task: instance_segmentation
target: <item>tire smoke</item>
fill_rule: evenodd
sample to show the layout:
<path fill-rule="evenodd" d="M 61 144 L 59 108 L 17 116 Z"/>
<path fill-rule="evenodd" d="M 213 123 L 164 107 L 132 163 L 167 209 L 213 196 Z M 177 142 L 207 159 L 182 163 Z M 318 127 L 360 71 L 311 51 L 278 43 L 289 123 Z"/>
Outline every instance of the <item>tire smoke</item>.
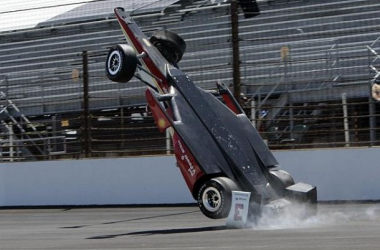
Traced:
<path fill-rule="evenodd" d="M 291 229 L 304 228 L 321 227 L 345 223 L 352 221 L 357 221 L 380 220 L 380 204 L 367 204 L 363 205 L 353 204 L 338 205 L 323 204 L 318 206 L 318 213 L 314 216 L 305 217 L 305 211 L 307 215 L 307 209 L 303 204 L 298 204 L 287 207 L 279 213 L 275 215 L 271 212 L 264 211 L 261 217 L 257 222 L 252 224 L 252 228 L 255 230 L 274 230 Z"/>

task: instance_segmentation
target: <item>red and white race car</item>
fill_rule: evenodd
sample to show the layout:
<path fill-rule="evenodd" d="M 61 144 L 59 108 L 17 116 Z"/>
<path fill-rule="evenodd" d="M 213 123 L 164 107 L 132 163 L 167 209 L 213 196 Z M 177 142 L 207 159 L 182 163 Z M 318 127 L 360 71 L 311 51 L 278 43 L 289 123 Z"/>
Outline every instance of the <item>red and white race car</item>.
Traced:
<path fill-rule="evenodd" d="M 295 184 L 292 178 L 287 172 L 278 169 L 277 161 L 247 117 L 227 86 L 220 82 L 216 82 L 217 90 L 213 91 L 206 91 L 195 85 L 192 81 L 184 72 L 180 70 L 177 64 L 181 59 L 186 49 L 185 41 L 178 35 L 168 30 L 158 30 L 150 37 L 145 36 L 129 15 L 123 8 L 116 8 L 115 13 L 129 45 L 121 44 L 113 46 L 109 51 L 106 62 L 106 74 L 110 80 L 118 82 L 128 82 L 135 76 L 147 85 L 146 99 L 159 130 L 163 132 L 168 129 L 171 131 L 175 155 L 179 168 L 190 191 L 205 216 L 215 219 L 225 218 L 230 211 L 232 190 L 251 192 L 251 215 L 259 216 L 262 209 L 281 200 L 289 202 L 306 203 L 310 205 L 312 213 L 316 213 L 317 194 L 316 187 L 303 183 Z"/>

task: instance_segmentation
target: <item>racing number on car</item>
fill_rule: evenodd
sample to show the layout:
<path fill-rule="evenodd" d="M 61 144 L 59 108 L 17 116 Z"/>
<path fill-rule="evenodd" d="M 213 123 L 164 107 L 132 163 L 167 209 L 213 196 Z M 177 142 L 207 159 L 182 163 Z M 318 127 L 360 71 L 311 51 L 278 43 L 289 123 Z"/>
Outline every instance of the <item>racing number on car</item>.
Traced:
<path fill-rule="evenodd" d="M 234 220 L 237 221 L 242 221 L 242 217 L 240 211 L 243 210 L 244 206 L 244 204 L 236 203 L 235 206 Z"/>

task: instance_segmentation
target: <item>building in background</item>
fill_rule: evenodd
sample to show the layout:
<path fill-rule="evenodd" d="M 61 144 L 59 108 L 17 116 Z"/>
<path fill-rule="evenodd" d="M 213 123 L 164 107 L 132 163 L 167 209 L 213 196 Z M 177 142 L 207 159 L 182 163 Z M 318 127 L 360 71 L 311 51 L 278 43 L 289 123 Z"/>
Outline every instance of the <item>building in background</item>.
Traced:
<path fill-rule="evenodd" d="M 144 85 L 136 81 L 125 84 L 112 82 L 107 79 L 104 72 L 105 57 L 110 46 L 124 42 L 124 37 L 113 15 L 113 8 L 119 6 L 129 9 L 135 9 L 134 18 L 148 35 L 158 29 L 170 29 L 182 36 L 187 44 L 187 51 L 179 66 L 200 86 L 207 89 L 214 89 L 216 80 L 221 80 L 232 87 L 232 69 L 233 65 L 230 12 L 229 2 L 191 1 L 145 1 L 143 6 L 140 1 L 95 1 L 84 4 L 24 29 L 0 32 L 0 40 L 1 142 L 1 160 L 33 160 L 61 158 L 83 157 L 86 150 L 94 157 L 137 155 L 146 154 L 165 154 L 171 150 L 165 134 L 160 134 L 145 108 Z M 261 14 L 253 18 L 245 19 L 243 13 L 239 14 L 240 86 L 244 108 L 269 146 L 275 149 L 320 147 L 371 146 L 379 145 L 378 117 L 379 103 L 371 97 L 373 81 L 380 75 L 379 58 L 380 20 L 377 16 L 380 4 L 377 0 L 333 0 L 283 1 L 258 1 Z M 89 92 L 89 116 L 85 115 L 83 86 L 84 76 L 88 76 Z M 88 71 L 84 73 L 84 62 L 88 63 Z M 85 140 L 86 132 L 91 136 Z"/>

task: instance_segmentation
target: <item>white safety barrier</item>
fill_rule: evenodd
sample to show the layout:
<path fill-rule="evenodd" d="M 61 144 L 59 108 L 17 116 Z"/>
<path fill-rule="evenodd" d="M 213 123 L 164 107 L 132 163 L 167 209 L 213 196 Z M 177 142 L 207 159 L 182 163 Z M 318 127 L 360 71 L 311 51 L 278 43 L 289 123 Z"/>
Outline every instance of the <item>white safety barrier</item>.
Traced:
<path fill-rule="evenodd" d="M 194 201 L 177 167 L 173 156 L 164 156 L 160 157 L 125 158 L 111 159 L 75 160 L 18 163 L 0 163 L 0 206 L 34 206 L 57 205 L 102 205 L 159 204 L 193 203 Z M 319 201 L 336 200 L 380 200 L 380 165 L 379 160 L 380 148 L 359 148 L 357 149 L 342 149 L 283 151 L 275 152 L 275 156 L 281 164 L 282 168 L 290 173 L 297 182 L 303 182 L 318 186 L 318 197 Z"/>
<path fill-rule="evenodd" d="M 74 160 L 0 164 L 0 206 L 43 206 L 66 205 L 109 205 L 160 204 L 190 203 L 195 202 L 187 188 L 179 169 L 175 165 L 175 157 L 161 157 L 125 158 L 114 159 Z"/>
<path fill-rule="evenodd" d="M 375 147 L 371 148 L 355 148 L 327 149 L 288 151 L 283 151 L 275 152 L 275 156 L 280 163 L 283 169 L 289 172 L 296 182 L 302 182 L 317 186 L 318 200 L 323 201 L 328 201 L 345 200 L 349 201 L 372 200 L 380 200 L 380 164 L 379 160 L 380 152 L 380 148 Z"/>

